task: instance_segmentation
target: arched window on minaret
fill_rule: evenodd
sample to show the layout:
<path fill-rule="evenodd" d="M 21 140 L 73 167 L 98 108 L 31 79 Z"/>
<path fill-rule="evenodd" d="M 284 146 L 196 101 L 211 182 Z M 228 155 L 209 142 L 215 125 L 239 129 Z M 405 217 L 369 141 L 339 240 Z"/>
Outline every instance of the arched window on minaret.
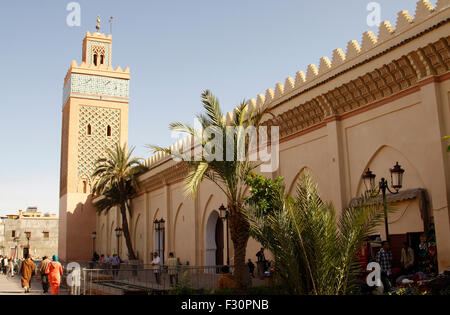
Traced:
<path fill-rule="evenodd" d="M 103 65 L 104 65 L 105 56 L 102 54 L 100 57 L 100 64 Z"/>
<path fill-rule="evenodd" d="M 98 60 L 98 55 L 96 54 L 94 54 L 93 58 L 93 62 L 95 66 L 97 66 Z"/>
<path fill-rule="evenodd" d="M 90 124 L 87 126 L 87 135 L 91 135 L 92 133 L 92 128 Z"/>
<path fill-rule="evenodd" d="M 108 125 L 107 128 L 107 136 L 110 137 L 111 137 L 112 133 L 112 130 L 110 125 Z"/>
<path fill-rule="evenodd" d="M 87 192 L 87 181 L 83 181 L 83 193 L 86 194 Z"/>

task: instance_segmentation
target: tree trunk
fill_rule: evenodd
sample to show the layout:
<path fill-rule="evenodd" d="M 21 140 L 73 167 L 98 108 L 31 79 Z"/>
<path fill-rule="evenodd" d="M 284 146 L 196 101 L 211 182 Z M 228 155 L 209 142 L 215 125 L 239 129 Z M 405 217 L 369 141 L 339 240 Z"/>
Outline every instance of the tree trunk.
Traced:
<path fill-rule="evenodd" d="M 129 231 L 127 215 L 126 206 L 125 204 L 121 204 L 120 208 L 122 217 L 122 228 L 124 237 L 126 242 L 129 258 L 129 260 L 136 260 L 136 257 L 133 248 L 131 240 L 130 231 Z"/>
<path fill-rule="evenodd" d="M 248 222 L 240 210 L 235 207 L 231 209 L 230 228 L 231 238 L 233 243 L 234 249 L 234 277 L 237 282 L 238 286 L 238 293 L 243 294 L 246 292 L 249 277 L 249 273 L 245 262 L 247 245 L 249 237 L 249 230 L 250 226 Z"/>

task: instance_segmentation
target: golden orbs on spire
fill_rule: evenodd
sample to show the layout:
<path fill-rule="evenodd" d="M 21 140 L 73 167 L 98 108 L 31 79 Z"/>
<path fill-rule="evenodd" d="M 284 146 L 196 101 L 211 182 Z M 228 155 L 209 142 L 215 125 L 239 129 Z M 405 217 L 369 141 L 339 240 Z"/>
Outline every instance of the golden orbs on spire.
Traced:
<path fill-rule="evenodd" d="M 98 33 L 100 30 L 100 25 L 101 19 L 100 21 L 100 16 L 97 16 L 97 25 L 96 28 Z"/>

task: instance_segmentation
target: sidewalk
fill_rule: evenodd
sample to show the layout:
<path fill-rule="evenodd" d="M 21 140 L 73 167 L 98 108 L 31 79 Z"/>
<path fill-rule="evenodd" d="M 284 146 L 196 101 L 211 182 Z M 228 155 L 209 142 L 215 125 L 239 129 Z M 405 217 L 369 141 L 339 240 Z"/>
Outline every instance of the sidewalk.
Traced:
<path fill-rule="evenodd" d="M 24 289 L 21 286 L 20 275 L 16 275 L 12 278 L 4 275 L 0 275 L 0 295 L 43 295 L 42 291 L 42 287 L 39 278 L 33 276 L 31 283 L 31 292 L 27 294 L 24 293 Z"/>

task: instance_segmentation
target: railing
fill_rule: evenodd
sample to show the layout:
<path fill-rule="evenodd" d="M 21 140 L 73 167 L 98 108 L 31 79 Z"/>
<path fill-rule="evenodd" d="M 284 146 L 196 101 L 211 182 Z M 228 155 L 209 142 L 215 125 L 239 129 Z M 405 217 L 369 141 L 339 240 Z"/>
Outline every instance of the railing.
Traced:
<path fill-rule="evenodd" d="M 81 272 L 81 294 L 88 295 L 116 295 L 139 294 L 164 294 L 172 290 L 188 290 L 193 293 L 198 292 L 207 293 L 215 290 L 219 279 L 221 275 L 221 266 L 206 266 L 202 267 L 186 266 L 177 266 L 176 269 L 170 269 L 166 266 L 156 268 L 149 265 L 131 265 L 123 264 L 118 268 L 111 265 L 111 268 L 89 269 L 84 268 Z"/>

